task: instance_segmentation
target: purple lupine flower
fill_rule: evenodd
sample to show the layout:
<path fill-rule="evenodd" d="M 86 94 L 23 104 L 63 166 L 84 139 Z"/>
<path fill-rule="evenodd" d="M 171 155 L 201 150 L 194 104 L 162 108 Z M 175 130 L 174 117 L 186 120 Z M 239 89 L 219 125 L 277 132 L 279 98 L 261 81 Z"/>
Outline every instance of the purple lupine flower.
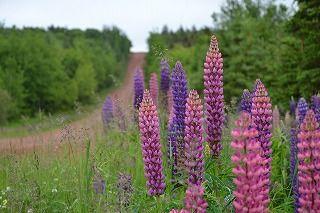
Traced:
<path fill-rule="evenodd" d="M 204 198 L 204 188 L 200 185 L 189 185 L 187 191 L 186 189 L 185 203 L 185 207 L 184 209 L 190 212 L 203 213 L 205 213 L 208 206 L 208 205 L 205 199 Z"/>
<path fill-rule="evenodd" d="M 190 90 L 186 105 L 185 130 L 185 138 L 184 136 L 185 144 L 185 164 L 187 171 L 189 175 L 188 184 L 194 184 L 198 185 L 202 184 L 203 180 L 204 170 L 203 136 L 202 120 L 203 118 L 203 107 L 199 96 L 196 90 Z"/>
<path fill-rule="evenodd" d="M 313 97 L 312 95 L 311 102 L 311 110 L 312 108 L 315 114 L 315 116 L 318 122 L 320 123 L 320 95 L 314 95 Z"/>
<path fill-rule="evenodd" d="M 295 101 L 293 97 L 291 97 L 290 104 L 290 114 L 291 116 L 295 116 L 296 108 L 297 106 Z"/>
<path fill-rule="evenodd" d="M 320 154 L 320 134 L 319 125 L 315 117 L 313 110 L 308 110 L 305 116 L 303 121 L 300 125 L 300 130 L 298 134 L 298 156 L 297 154 L 298 162 L 298 176 L 299 198 L 299 205 L 298 212 L 319 212 L 320 206 Z"/>
<path fill-rule="evenodd" d="M 162 92 L 162 93 L 166 95 L 170 87 L 170 67 L 167 61 L 168 60 L 162 59 L 160 64 L 161 70 L 161 75 L 160 88 Z"/>
<path fill-rule="evenodd" d="M 242 111 L 239 118 L 235 123 L 236 127 L 231 133 L 233 138 L 231 146 L 235 151 L 231 158 L 235 165 L 233 172 L 236 177 L 233 181 L 236 186 L 236 188 L 233 193 L 236 198 L 233 202 L 236 212 L 267 212 L 268 208 L 269 198 L 268 194 L 269 192 L 268 188 L 263 187 L 265 178 L 263 178 L 266 168 L 260 164 L 264 161 L 263 157 L 260 155 L 261 147 L 257 140 L 258 132 L 255 128 L 251 128 L 251 117 L 249 113 Z"/>
<path fill-rule="evenodd" d="M 298 140 L 297 135 L 298 131 L 296 126 L 294 123 L 290 131 L 290 174 L 292 189 L 294 201 L 294 208 L 296 213 L 299 206 L 299 204 L 298 200 L 299 198 L 298 186 L 297 171 L 297 146 Z"/>
<path fill-rule="evenodd" d="M 266 89 L 262 82 L 260 80 L 256 80 L 256 89 L 252 99 L 252 108 L 251 112 L 252 118 L 252 127 L 257 129 L 259 134 L 257 138 L 259 142 L 262 149 L 261 155 L 263 159 L 264 174 L 263 179 L 264 184 L 262 190 L 269 190 L 270 184 L 271 160 L 271 155 L 272 151 L 271 146 L 271 139 L 272 133 L 271 135 L 272 123 L 272 107 L 271 103 L 270 98 Z M 265 200 L 269 200 L 269 198 L 265 198 Z"/>
<path fill-rule="evenodd" d="M 157 106 L 158 106 L 158 84 L 157 75 L 156 73 L 152 73 L 150 77 L 149 85 L 150 89 L 150 93 L 154 104 Z"/>
<path fill-rule="evenodd" d="M 308 110 L 308 105 L 305 99 L 304 98 L 300 98 L 297 105 L 297 114 L 296 116 L 299 122 L 299 126 L 303 121 L 305 116 Z"/>
<path fill-rule="evenodd" d="M 213 157 L 218 157 L 222 148 L 221 141 L 223 124 L 224 122 L 224 106 L 223 83 L 223 59 L 218 47 L 218 43 L 217 39 L 214 35 L 211 37 L 211 41 L 209 49 L 206 55 L 204 66 L 204 94 L 205 106 L 206 126 L 206 130 L 207 136 L 206 140 L 210 146 Z"/>
<path fill-rule="evenodd" d="M 113 107 L 113 102 L 111 97 L 109 96 L 107 96 L 103 105 L 102 110 L 102 119 L 104 127 L 107 127 L 110 123 L 112 120 L 114 116 Z"/>
<path fill-rule="evenodd" d="M 136 110 L 139 109 L 141 101 L 142 101 L 144 89 L 144 79 L 142 71 L 140 68 L 137 68 L 134 77 L 134 106 Z"/>
<path fill-rule="evenodd" d="M 250 113 L 251 113 L 251 107 L 252 103 L 251 98 L 251 94 L 249 90 L 248 89 L 244 89 L 243 92 L 240 103 L 240 111 L 244 111 Z"/>
<path fill-rule="evenodd" d="M 162 154 L 161 149 L 160 136 L 159 119 L 156 106 L 153 103 L 152 99 L 148 90 L 145 90 L 139 111 L 139 123 L 140 135 L 142 147 L 142 152 L 144 164 L 145 176 L 147 180 L 148 195 L 152 196 L 159 195 L 163 194 L 165 187 L 165 183 L 164 181 L 165 177 L 163 173 L 162 160 Z"/>
<path fill-rule="evenodd" d="M 172 149 L 177 151 L 173 155 L 174 158 L 177 158 L 173 161 L 178 163 L 174 166 L 181 170 L 184 166 L 184 139 L 185 123 L 184 123 L 186 107 L 186 103 L 188 95 L 187 90 L 187 82 L 186 75 L 181 63 L 178 61 L 175 66 L 172 73 L 172 83 L 173 105 L 173 124 L 175 132 L 175 140 L 174 144 L 176 147 Z"/>

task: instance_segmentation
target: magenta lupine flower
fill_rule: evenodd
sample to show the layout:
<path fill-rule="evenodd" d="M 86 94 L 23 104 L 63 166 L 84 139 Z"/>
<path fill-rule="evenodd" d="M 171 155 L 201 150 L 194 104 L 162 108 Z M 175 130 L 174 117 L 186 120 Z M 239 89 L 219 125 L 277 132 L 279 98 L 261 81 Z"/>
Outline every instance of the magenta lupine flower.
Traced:
<path fill-rule="evenodd" d="M 150 89 L 150 92 L 153 102 L 157 107 L 158 105 L 158 84 L 157 75 L 156 73 L 152 73 L 150 77 L 149 85 Z"/>
<path fill-rule="evenodd" d="M 167 94 L 168 91 L 170 87 L 170 67 L 167 61 L 168 60 L 162 59 L 160 63 L 161 71 L 161 75 L 160 88 L 163 94 Z"/>
<path fill-rule="evenodd" d="M 150 196 L 159 195 L 163 194 L 165 187 L 165 183 L 164 181 L 165 177 L 163 173 L 162 160 L 162 156 L 160 139 L 160 135 L 159 120 L 156 106 L 153 103 L 152 99 L 148 90 L 145 90 L 139 111 L 139 121 L 140 135 L 142 147 L 142 152 L 144 164 L 145 175 L 147 182 L 148 193 Z"/>
<path fill-rule="evenodd" d="M 251 95 L 250 91 L 248 89 L 244 89 L 243 92 L 240 103 L 240 110 L 239 110 L 240 112 L 243 111 L 250 113 L 251 113 L 251 105 L 252 107 Z"/>
<path fill-rule="evenodd" d="M 205 213 L 208 206 L 208 205 L 205 199 L 204 198 L 204 188 L 200 185 L 189 185 L 187 191 L 186 189 L 185 203 L 185 207 L 184 209 L 188 211 L 194 213 L 192 212 L 201 213 Z"/>
<path fill-rule="evenodd" d="M 202 127 L 203 107 L 199 96 L 196 90 L 191 90 L 188 97 L 186 106 L 185 129 L 185 138 L 184 136 L 185 144 L 185 164 L 187 171 L 189 175 L 188 184 L 194 184 L 199 185 L 203 182 L 204 168 L 204 160 L 203 148 L 204 150 L 203 141 L 203 131 Z"/>
<path fill-rule="evenodd" d="M 109 96 L 107 96 L 102 108 L 102 119 L 104 127 L 107 127 L 110 123 L 112 120 L 114 116 L 113 103 L 112 98 Z"/>
<path fill-rule="evenodd" d="M 212 154 L 214 157 L 218 157 L 222 148 L 221 141 L 223 124 L 224 122 L 224 106 L 223 83 L 223 59 L 218 47 L 218 42 L 216 37 L 212 35 L 210 46 L 208 51 L 206 55 L 204 66 L 204 97 L 205 105 L 206 127 L 207 141 L 211 149 Z"/>
<path fill-rule="evenodd" d="M 320 96 L 319 94 L 317 95 L 312 96 L 311 101 L 311 110 L 312 108 L 315 114 L 315 116 L 318 122 L 320 122 Z"/>
<path fill-rule="evenodd" d="M 261 147 L 257 140 L 258 132 L 255 128 L 250 127 L 252 123 L 250 114 L 246 112 L 241 112 L 239 119 L 235 123 L 236 127 L 231 132 L 233 139 L 231 146 L 235 151 L 231 158 L 236 167 L 232 170 L 236 177 L 234 180 L 236 187 L 234 194 L 236 198 L 233 202 L 236 212 L 267 212 L 268 210 L 269 196 L 268 198 L 269 188 L 264 187 L 266 179 L 264 177 L 266 168 L 262 166 L 264 159 L 260 154 L 261 150 Z"/>
<path fill-rule="evenodd" d="M 175 158 L 174 162 L 177 162 L 177 165 L 173 165 L 174 167 L 182 170 L 184 166 L 184 140 L 185 122 L 184 124 L 185 115 L 186 103 L 188 95 L 187 88 L 187 81 L 184 69 L 183 70 L 182 64 L 178 61 L 175 66 L 172 73 L 172 82 L 173 106 L 173 121 L 172 121 L 175 134 L 173 146 L 173 150 L 175 150 L 173 154 L 173 158 Z"/>
<path fill-rule="evenodd" d="M 309 110 L 306 115 L 300 127 L 300 131 L 298 134 L 298 145 L 297 143 L 298 151 L 298 176 L 299 198 L 299 205 L 298 212 L 319 212 L 320 206 L 320 130 L 318 129 L 319 125 L 315 117 L 313 110 Z"/>
<path fill-rule="evenodd" d="M 275 130 L 279 128 L 280 126 L 280 114 L 279 110 L 277 106 L 275 106 L 273 110 L 273 116 L 272 114 L 273 120 L 273 129 Z"/>
<path fill-rule="evenodd" d="M 135 109 L 139 109 L 141 101 L 142 101 L 144 89 L 144 79 L 142 70 L 139 68 L 137 68 L 134 77 L 134 105 Z"/>

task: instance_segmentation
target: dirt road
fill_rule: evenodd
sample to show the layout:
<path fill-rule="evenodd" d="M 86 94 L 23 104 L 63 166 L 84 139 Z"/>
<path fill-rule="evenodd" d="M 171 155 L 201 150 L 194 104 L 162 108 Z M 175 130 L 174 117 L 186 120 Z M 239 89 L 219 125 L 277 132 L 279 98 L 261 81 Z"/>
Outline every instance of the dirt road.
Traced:
<path fill-rule="evenodd" d="M 70 137 L 74 139 L 79 138 L 85 133 L 91 136 L 102 133 L 101 106 L 97 106 L 97 109 L 93 113 L 86 117 L 80 120 L 71 123 L 65 126 L 58 129 L 31 135 L 22 137 L 14 138 L 8 138 L 0 139 L 0 153 L 27 153 L 34 150 L 42 149 L 50 151 L 55 148 L 60 141 L 67 137 Z M 143 65 L 144 61 L 145 53 L 132 53 L 128 64 L 126 76 L 123 83 L 121 87 L 113 91 L 112 91 L 110 95 L 115 97 L 121 101 L 119 102 L 125 106 L 122 107 L 127 107 L 132 105 L 133 95 L 133 80 L 134 72 L 135 68 Z"/>

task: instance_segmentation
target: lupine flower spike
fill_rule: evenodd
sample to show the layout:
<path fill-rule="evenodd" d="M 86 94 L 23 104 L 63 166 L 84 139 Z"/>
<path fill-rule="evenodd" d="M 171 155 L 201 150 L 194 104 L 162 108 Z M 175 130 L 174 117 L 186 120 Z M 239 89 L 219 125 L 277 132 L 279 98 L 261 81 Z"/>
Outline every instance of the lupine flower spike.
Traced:
<path fill-rule="evenodd" d="M 320 206 L 320 153 L 320 134 L 319 125 L 315 117 L 313 110 L 309 110 L 300 126 L 300 131 L 298 135 L 298 173 L 299 201 L 299 205 L 298 212 L 319 212 Z"/>
<path fill-rule="evenodd" d="M 248 89 L 244 89 L 243 92 L 240 103 L 240 112 L 243 111 L 250 113 L 251 113 L 251 105 L 252 107 L 251 95 L 250 91 Z"/>
<path fill-rule="evenodd" d="M 205 213 L 208 206 L 207 202 L 206 201 L 203 196 L 204 196 L 204 188 L 200 185 L 190 185 L 187 190 L 186 192 L 185 201 L 185 210 L 189 211 L 187 212 Z"/>
<path fill-rule="evenodd" d="M 271 135 L 272 123 L 272 107 L 271 103 L 270 98 L 266 89 L 262 82 L 260 80 L 256 80 L 256 87 L 255 92 L 252 99 L 252 108 L 251 112 L 252 118 L 252 126 L 258 130 L 258 134 L 257 138 L 260 145 L 262 149 L 261 155 L 263 159 L 264 174 L 263 181 L 264 185 L 262 191 L 269 191 L 270 183 L 271 161 L 271 155 L 272 151 L 271 146 L 271 139 L 272 133 Z M 264 200 L 269 200 L 268 194 L 266 192 Z"/>
<path fill-rule="evenodd" d="M 144 80 L 142 70 L 139 68 L 137 68 L 136 71 L 134 78 L 134 107 L 137 111 L 139 109 L 141 101 L 142 101 L 144 89 Z"/>
<path fill-rule="evenodd" d="M 174 162 L 178 164 L 173 166 L 181 171 L 184 166 L 184 140 L 185 122 L 184 124 L 185 119 L 186 103 L 188 95 L 187 90 L 187 82 L 185 72 L 183 68 L 181 63 L 178 61 L 175 66 L 172 73 L 172 83 L 173 105 L 173 127 L 175 132 L 174 143 L 172 144 L 174 152 L 173 153 Z"/>
<path fill-rule="evenodd" d="M 296 123 L 298 123 L 294 121 L 293 123 L 292 121 L 292 126 L 290 132 L 290 175 L 292 187 L 293 196 L 294 200 L 294 208 L 296 213 L 299 205 L 299 200 L 298 202 L 299 196 L 298 188 L 297 169 L 297 147 L 298 139 L 297 137 L 298 131 Z"/>
<path fill-rule="evenodd" d="M 107 96 L 102 108 L 102 118 L 103 124 L 105 128 L 109 125 L 112 120 L 114 116 L 113 103 L 112 98 L 109 96 Z"/>
<path fill-rule="evenodd" d="M 150 77 L 149 85 L 150 89 L 150 92 L 153 102 L 157 107 L 158 105 L 158 84 L 157 75 L 156 73 L 152 73 Z"/>
<path fill-rule="evenodd" d="M 318 122 L 320 122 L 320 96 L 319 94 L 317 95 L 312 96 L 311 101 L 311 107 L 313 110 L 315 114 L 315 116 Z"/>
<path fill-rule="evenodd" d="M 296 109 L 297 105 L 293 97 L 291 97 L 290 104 L 290 114 L 291 116 L 295 116 Z"/>
<path fill-rule="evenodd" d="M 280 127 L 280 115 L 279 110 L 277 106 L 275 106 L 273 110 L 273 116 L 272 114 L 273 120 L 273 129 L 274 131 Z"/>
<path fill-rule="evenodd" d="M 255 128 L 251 128 L 251 116 L 246 112 L 241 112 L 239 119 L 235 121 L 236 128 L 231 132 L 233 139 L 231 145 L 235 152 L 231 158 L 235 165 L 233 172 L 236 177 L 234 180 L 236 187 L 234 194 L 236 198 L 233 203 L 236 211 L 235 212 L 254 212 L 258 213 L 263 212 L 267 212 L 268 210 L 269 196 L 268 198 L 269 189 L 264 187 L 265 183 L 265 167 L 260 165 L 264 160 L 260 154 L 261 150 L 261 147 L 257 140 L 258 132 Z"/>
<path fill-rule="evenodd" d="M 202 135 L 203 135 L 202 123 L 203 111 L 203 107 L 197 91 L 191 90 L 188 97 L 186 106 L 185 131 L 185 163 L 187 171 L 189 175 L 188 184 L 194 184 L 199 185 L 203 182 L 204 166 L 203 139 Z"/>
<path fill-rule="evenodd" d="M 159 120 L 156 106 L 153 103 L 152 99 L 148 90 L 145 90 L 139 111 L 139 121 L 140 135 L 142 147 L 142 152 L 144 164 L 145 175 L 147 182 L 148 193 L 150 196 L 159 195 L 163 194 L 165 187 L 165 183 L 164 181 L 165 177 L 163 173 L 162 160 L 162 156 L 160 140 L 160 135 Z"/>
<path fill-rule="evenodd" d="M 297 105 L 297 114 L 296 116 L 299 122 L 300 125 L 303 121 L 306 114 L 308 110 L 308 105 L 305 99 L 304 98 L 300 98 Z"/>
<path fill-rule="evenodd" d="M 222 148 L 221 141 L 223 124 L 224 120 L 224 106 L 223 83 L 223 59 L 218 47 L 218 42 L 216 37 L 212 35 L 210 46 L 208 51 L 206 55 L 204 66 L 204 96 L 205 106 L 206 128 L 206 132 L 207 136 L 206 140 L 209 144 L 213 156 L 218 157 Z"/>
<path fill-rule="evenodd" d="M 161 75 L 160 88 L 162 93 L 166 95 L 170 87 L 170 67 L 167 61 L 163 59 L 162 59 L 160 64 L 161 70 Z"/>

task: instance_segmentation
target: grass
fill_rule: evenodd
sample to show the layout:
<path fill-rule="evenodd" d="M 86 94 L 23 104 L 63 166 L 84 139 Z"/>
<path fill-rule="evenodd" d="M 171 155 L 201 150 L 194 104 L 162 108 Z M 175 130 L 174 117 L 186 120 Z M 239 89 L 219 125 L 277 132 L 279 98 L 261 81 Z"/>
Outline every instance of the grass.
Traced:
<path fill-rule="evenodd" d="M 0 157 L 0 190 L 2 194 L 0 198 L 1 212 L 168 212 L 173 208 L 177 209 L 182 208 L 186 187 L 185 185 L 175 188 L 170 183 L 171 173 L 164 154 L 164 164 L 167 188 L 164 195 L 157 197 L 150 197 L 146 195 L 145 181 L 141 153 L 141 148 L 138 129 L 134 122 L 130 123 L 126 131 L 121 131 L 114 125 L 108 129 L 106 134 L 98 135 L 93 142 L 85 134 L 82 138 L 62 141 L 62 149 L 50 152 L 35 152 L 25 155 L 16 156 L 10 154 Z M 234 198 L 232 193 L 234 189 L 231 158 L 232 150 L 229 145 L 231 141 L 230 131 L 233 127 L 235 116 L 231 114 L 229 125 L 224 129 L 223 148 L 220 160 L 214 160 L 206 153 L 206 168 L 204 185 L 206 190 L 205 198 L 209 204 L 208 212 L 233 212 L 232 202 Z M 289 174 L 289 144 L 286 134 L 279 129 L 275 133 L 272 139 L 273 145 L 271 200 L 270 208 L 271 212 L 293 212 Z M 131 174 L 133 193 L 128 196 L 131 203 L 127 206 L 119 205 L 120 193 L 118 179 L 119 173 Z M 96 194 L 93 185 L 98 177 L 105 181 L 106 192 L 102 194 Z M 166 125 L 162 121 L 161 129 L 163 148 L 163 153 L 166 153 L 165 146 Z"/>

